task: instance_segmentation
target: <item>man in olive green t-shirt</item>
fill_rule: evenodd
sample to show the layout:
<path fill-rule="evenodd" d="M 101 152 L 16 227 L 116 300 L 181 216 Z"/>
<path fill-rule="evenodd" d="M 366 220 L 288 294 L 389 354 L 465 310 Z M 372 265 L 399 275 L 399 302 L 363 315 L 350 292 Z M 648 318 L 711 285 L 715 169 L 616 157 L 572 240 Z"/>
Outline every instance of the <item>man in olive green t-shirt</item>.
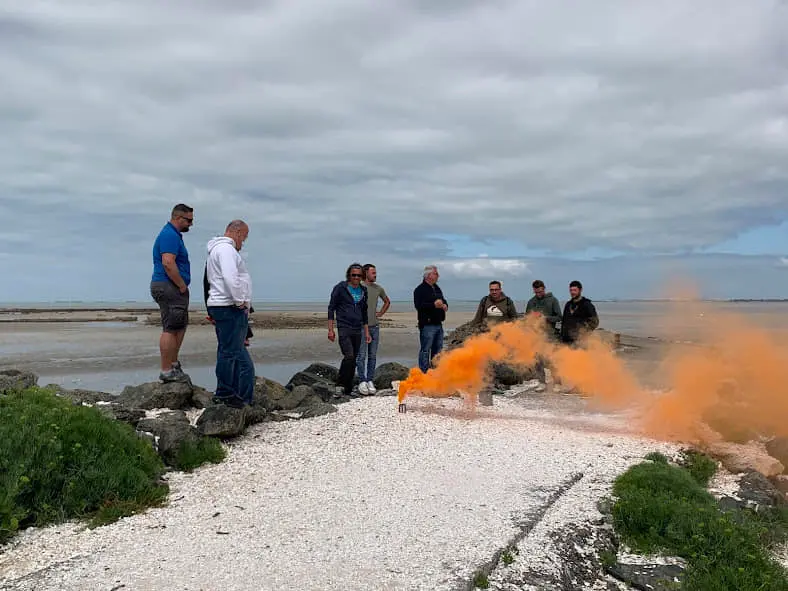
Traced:
<path fill-rule="evenodd" d="M 366 263 L 363 267 L 364 285 L 367 289 L 368 323 L 369 333 L 372 339 L 369 344 L 362 342 L 356 362 L 359 379 L 359 394 L 364 395 L 371 395 L 377 393 L 373 382 L 376 363 L 376 357 L 379 341 L 379 324 L 378 319 L 384 315 L 390 306 L 390 300 L 382 286 L 377 283 L 376 266 Z M 383 300 L 383 307 L 377 312 L 377 302 L 379 298 Z"/>

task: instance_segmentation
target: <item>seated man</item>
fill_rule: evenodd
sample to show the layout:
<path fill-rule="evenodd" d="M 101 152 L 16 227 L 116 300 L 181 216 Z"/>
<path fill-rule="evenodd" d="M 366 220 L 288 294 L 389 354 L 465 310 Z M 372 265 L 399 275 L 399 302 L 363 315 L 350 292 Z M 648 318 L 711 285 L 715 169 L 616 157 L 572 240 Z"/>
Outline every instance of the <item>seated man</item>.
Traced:
<path fill-rule="evenodd" d="M 483 297 L 480 302 L 475 315 L 471 322 L 474 325 L 484 325 L 487 329 L 503 321 L 517 320 L 518 316 L 515 304 L 502 290 L 502 285 L 500 281 L 494 280 L 489 283 L 489 295 Z"/>

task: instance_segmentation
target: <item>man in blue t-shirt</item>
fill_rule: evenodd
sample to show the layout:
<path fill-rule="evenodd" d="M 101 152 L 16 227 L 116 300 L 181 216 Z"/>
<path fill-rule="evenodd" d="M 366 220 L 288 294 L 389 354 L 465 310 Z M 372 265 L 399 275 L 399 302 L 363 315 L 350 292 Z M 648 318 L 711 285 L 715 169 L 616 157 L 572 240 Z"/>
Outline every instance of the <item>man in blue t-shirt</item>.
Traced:
<path fill-rule="evenodd" d="M 159 377 L 162 382 L 185 380 L 189 377 L 183 371 L 178 357 L 189 319 L 188 309 L 189 305 L 190 264 L 188 252 L 185 246 L 182 234 L 188 232 L 193 223 L 193 208 L 183 204 L 178 204 L 173 208 L 170 221 L 162 228 L 153 245 L 153 272 L 150 287 L 151 295 L 159 306 L 161 315 L 162 331 L 160 342 L 161 372 Z"/>

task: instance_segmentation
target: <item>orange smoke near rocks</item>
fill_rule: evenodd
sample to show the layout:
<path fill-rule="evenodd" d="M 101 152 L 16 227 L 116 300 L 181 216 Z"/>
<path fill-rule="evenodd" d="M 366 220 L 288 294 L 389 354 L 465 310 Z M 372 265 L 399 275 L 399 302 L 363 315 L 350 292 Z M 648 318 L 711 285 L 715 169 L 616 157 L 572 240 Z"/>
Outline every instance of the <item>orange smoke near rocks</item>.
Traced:
<path fill-rule="evenodd" d="M 762 436 L 788 436 L 788 383 L 785 378 L 788 367 L 788 347 L 778 337 L 735 316 L 711 312 L 703 313 L 710 316 L 710 321 L 703 331 L 702 340 L 703 345 L 671 351 L 661 365 L 670 386 L 665 394 L 651 400 L 644 413 L 643 425 L 646 432 L 658 437 L 703 440 L 710 438 L 705 424 L 727 440 L 744 441 Z"/>
<path fill-rule="evenodd" d="M 435 367 L 424 374 L 417 368 L 411 369 L 408 378 L 400 383 L 398 397 L 400 403 L 409 395 L 429 397 L 462 396 L 467 404 L 475 404 L 479 393 L 492 383 L 491 363 L 532 366 L 539 355 L 546 359 L 554 377 L 577 391 L 593 406 L 606 411 L 630 411 L 634 428 L 646 435 L 661 439 L 704 442 L 718 438 L 742 442 L 758 436 L 788 435 L 788 345 L 762 328 L 705 304 L 683 303 L 664 321 L 675 327 L 682 326 L 682 317 L 703 318 L 702 329 L 693 344 L 668 344 L 660 365 L 661 387 L 655 391 L 643 386 L 618 353 L 596 333 L 591 333 L 581 348 L 571 348 L 549 341 L 542 330 L 540 319 L 531 317 L 494 327 L 490 332 L 470 338 L 459 348 L 442 353 L 436 361 Z"/>

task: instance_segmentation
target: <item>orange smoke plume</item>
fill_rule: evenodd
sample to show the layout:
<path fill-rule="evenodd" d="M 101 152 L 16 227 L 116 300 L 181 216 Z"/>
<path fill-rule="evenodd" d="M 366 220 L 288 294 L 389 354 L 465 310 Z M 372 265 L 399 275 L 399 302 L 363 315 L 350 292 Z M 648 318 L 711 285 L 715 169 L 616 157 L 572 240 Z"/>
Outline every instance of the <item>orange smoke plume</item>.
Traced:
<path fill-rule="evenodd" d="M 785 372 L 788 367 L 788 348 L 785 343 L 763 329 L 730 314 L 715 312 L 712 305 L 703 307 L 702 314 L 710 320 L 702 331 L 702 346 L 687 347 L 670 352 L 663 363 L 663 371 L 670 386 L 666 394 L 651 400 L 644 416 L 644 430 L 650 434 L 664 438 L 703 438 L 702 425 L 707 425 L 727 440 L 744 441 L 760 436 L 788 436 L 788 388 L 786 384 Z"/>
<path fill-rule="evenodd" d="M 461 347 L 440 354 L 434 361 L 435 367 L 424 373 L 418 368 L 412 368 L 406 380 L 399 384 L 398 399 L 401 403 L 410 392 L 418 392 L 421 396 L 432 397 L 448 397 L 463 393 L 469 402 L 475 402 L 479 392 L 490 384 L 492 377 L 490 373 L 490 364 L 494 362 L 508 362 L 516 364 L 530 365 L 534 363 L 536 353 L 547 348 L 547 342 L 540 330 L 540 321 L 534 318 L 528 318 L 515 322 L 502 324 L 494 327 L 488 332 L 468 338 Z"/>
<path fill-rule="evenodd" d="M 426 374 L 414 367 L 399 387 L 398 398 L 401 403 L 409 394 L 430 397 L 462 396 L 468 404 L 475 404 L 479 393 L 492 383 L 491 364 L 498 362 L 531 367 L 539 356 L 546 360 L 554 376 L 582 393 L 590 404 L 609 411 L 623 410 L 634 411 L 637 429 L 647 435 L 661 439 L 703 441 L 718 435 L 724 439 L 745 441 L 759 435 L 788 435 L 788 389 L 784 375 L 788 365 L 788 346 L 765 330 L 720 311 L 715 305 L 682 302 L 664 322 L 674 327 L 687 327 L 690 319 L 704 321 L 696 328 L 695 345 L 675 344 L 669 346 L 660 367 L 662 382 L 660 392 L 645 388 L 619 355 L 595 333 L 590 334 L 580 348 L 571 348 L 549 341 L 542 329 L 541 319 L 532 317 L 496 326 L 490 332 L 467 339 L 461 347 L 441 354 Z"/>

